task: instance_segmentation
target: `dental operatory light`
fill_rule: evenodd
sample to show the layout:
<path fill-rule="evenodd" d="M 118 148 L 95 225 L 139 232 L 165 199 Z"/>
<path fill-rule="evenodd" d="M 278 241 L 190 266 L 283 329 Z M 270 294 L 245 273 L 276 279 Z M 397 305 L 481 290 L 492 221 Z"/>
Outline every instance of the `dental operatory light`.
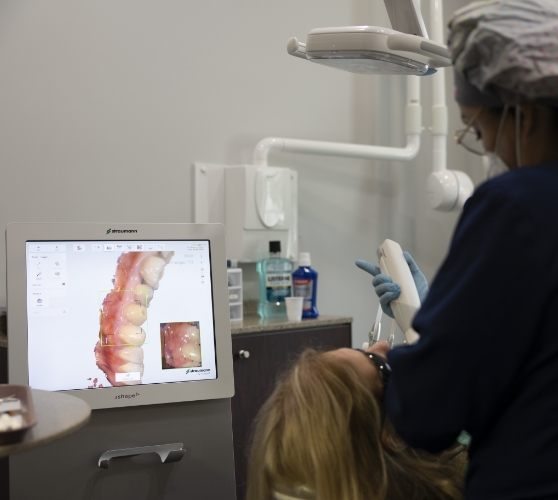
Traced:
<path fill-rule="evenodd" d="M 287 44 L 289 54 L 317 63 L 359 74 L 376 75 L 404 75 L 406 80 L 406 98 L 404 128 L 405 145 L 397 146 L 346 143 L 273 136 L 264 137 L 254 146 L 251 165 L 221 165 L 198 163 L 194 165 L 194 219 L 196 223 L 224 223 L 226 228 L 227 250 L 229 257 L 244 262 L 258 261 L 268 255 L 268 242 L 281 240 L 287 256 L 296 259 L 298 244 L 298 177 L 296 169 L 269 166 L 270 152 L 282 152 L 410 163 L 418 157 L 423 129 L 421 94 L 421 84 L 429 82 L 432 92 L 432 170 L 427 182 L 426 201 L 433 210 L 445 212 L 460 211 L 475 187 L 466 173 L 447 169 L 448 109 L 446 103 L 445 72 L 436 70 L 451 66 L 450 54 L 444 44 L 443 0 L 430 0 L 430 39 L 420 11 L 420 0 L 384 0 L 393 28 L 364 26 L 317 29 L 310 31 L 305 44 L 292 37 Z M 371 333 L 371 341 L 379 338 L 380 320 Z M 427 80 L 415 77 L 431 75 Z"/>
<path fill-rule="evenodd" d="M 261 140 L 254 150 L 254 165 L 267 165 L 267 157 L 270 150 L 400 161 L 410 161 L 415 159 L 420 148 L 422 125 L 422 108 L 420 104 L 420 79 L 412 77 L 433 75 L 429 80 L 432 86 L 432 167 L 427 183 L 427 202 L 432 209 L 444 212 L 456 211 L 461 209 L 474 190 L 473 182 L 465 172 L 447 169 L 448 110 L 446 103 L 445 78 L 443 72 L 438 70 L 452 65 L 450 52 L 443 42 L 443 0 L 429 0 L 432 38 L 428 36 L 420 8 L 420 0 L 384 0 L 392 27 L 356 26 L 315 29 L 309 32 L 306 43 L 301 43 L 295 37 L 288 40 L 287 49 L 289 54 L 309 61 L 354 73 L 369 75 L 407 75 L 407 101 L 405 123 L 407 142 L 405 147 L 370 146 L 270 137 Z"/>
<path fill-rule="evenodd" d="M 417 0 L 384 0 L 393 29 L 373 26 L 354 26 L 312 29 L 309 33 L 305 44 L 293 37 L 288 41 L 287 48 L 289 54 L 320 64 L 354 73 L 372 75 L 409 75 L 426 76 L 435 73 L 438 68 L 451 66 L 450 55 L 446 46 L 429 39 Z"/>

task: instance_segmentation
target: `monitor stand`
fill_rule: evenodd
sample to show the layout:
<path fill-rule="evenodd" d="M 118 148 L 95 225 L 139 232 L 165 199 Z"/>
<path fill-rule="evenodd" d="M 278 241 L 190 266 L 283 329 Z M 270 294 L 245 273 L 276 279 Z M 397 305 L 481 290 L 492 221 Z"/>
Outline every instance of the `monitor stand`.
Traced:
<path fill-rule="evenodd" d="M 236 500 L 230 398 L 191 402 L 94 410 L 89 425 L 69 437 L 38 449 L 10 457 L 10 499 L 38 498 L 45 500 L 181 500 L 188 498 Z M 100 458 L 108 451 L 169 444 L 182 442 L 184 452 L 171 451 L 167 456 L 156 447 L 153 453 L 127 457 L 110 458 L 108 462 Z"/>

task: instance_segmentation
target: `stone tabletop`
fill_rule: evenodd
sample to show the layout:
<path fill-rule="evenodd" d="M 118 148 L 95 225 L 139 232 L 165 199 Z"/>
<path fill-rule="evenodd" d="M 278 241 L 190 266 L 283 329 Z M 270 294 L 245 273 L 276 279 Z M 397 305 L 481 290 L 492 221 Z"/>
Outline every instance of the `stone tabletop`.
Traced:
<path fill-rule="evenodd" d="M 41 446 L 62 438 L 78 430 L 87 424 L 90 418 L 91 410 L 87 403 L 77 397 L 59 393 L 31 389 L 32 396 L 38 423 L 26 433 L 23 440 L 18 443 L 7 445 L 0 445 L 0 457 L 17 453 Z"/>
<path fill-rule="evenodd" d="M 301 321 L 290 321 L 286 318 L 273 318 L 261 319 L 257 314 L 253 314 L 250 310 L 245 315 L 243 321 L 231 321 L 231 333 L 235 335 L 243 333 L 252 333 L 271 332 L 281 330 L 297 330 L 300 328 L 313 328 L 325 326 L 342 325 L 353 322 L 353 318 L 349 316 L 319 316 L 314 319 L 304 319 Z M 8 348 L 8 338 L 5 332 L 0 331 L 0 348 Z"/>
<path fill-rule="evenodd" d="M 352 323 L 353 318 L 348 316 L 320 316 L 314 319 L 304 319 L 298 322 L 294 321 L 290 321 L 286 318 L 269 318 L 263 319 L 256 315 L 246 315 L 242 321 L 231 321 L 231 332 L 233 335 L 238 334 L 245 334 L 297 329 L 321 327 Z"/>
<path fill-rule="evenodd" d="M 258 333 L 285 330 L 320 327 L 352 323 L 353 318 L 349 316 L 320 316 L 314 319 L 304 319 L 299 322 L 290 321 L 286 318 L 272 318 L 262 319 L 257 315 L 245 315 L 243 321 L 231 321 L 231 331 L 232 335 L 239 334 Z M 6 335 L 0 332 L 0 348 L 7 348 L 8 344 L 8 340 Z"/>

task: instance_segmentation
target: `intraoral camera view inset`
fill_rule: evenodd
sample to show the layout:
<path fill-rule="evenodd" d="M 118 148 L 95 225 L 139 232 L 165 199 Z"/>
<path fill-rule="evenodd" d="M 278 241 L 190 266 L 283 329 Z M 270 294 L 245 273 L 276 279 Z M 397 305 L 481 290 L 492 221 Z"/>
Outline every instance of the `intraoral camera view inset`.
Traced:
<path fill-rule="evenodd" d="M 201 350 L 199 322 L 178 322 L 176 323 L 160 324 L 161 344 L 163 346 L 162 369 L 201 367 Z"/>
<path fill-rule="evenodd" d="M 27 243 L 28 334 L 29 384 L 35 388 L 49 390 L 95 389 L 109 387 L 216 379 L 214 323 L 209 241 L 49 241 Z"/>

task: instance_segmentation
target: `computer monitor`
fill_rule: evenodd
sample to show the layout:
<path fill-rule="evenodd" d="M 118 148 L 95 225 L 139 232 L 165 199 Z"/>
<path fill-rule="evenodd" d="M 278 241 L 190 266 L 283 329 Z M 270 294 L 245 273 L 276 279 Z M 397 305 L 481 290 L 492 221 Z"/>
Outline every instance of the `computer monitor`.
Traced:
<path fill-rule="evenodd" d="M 49 391 L 63 391 L 82 398 L 94 408 L 102 408 L 224 398 L 232 397 L 234 392 L 224 229 L 221 224 L 126 224 L 104 223 L 12 223 L 6 227 L 9 360 L 9 382 Z"/>

